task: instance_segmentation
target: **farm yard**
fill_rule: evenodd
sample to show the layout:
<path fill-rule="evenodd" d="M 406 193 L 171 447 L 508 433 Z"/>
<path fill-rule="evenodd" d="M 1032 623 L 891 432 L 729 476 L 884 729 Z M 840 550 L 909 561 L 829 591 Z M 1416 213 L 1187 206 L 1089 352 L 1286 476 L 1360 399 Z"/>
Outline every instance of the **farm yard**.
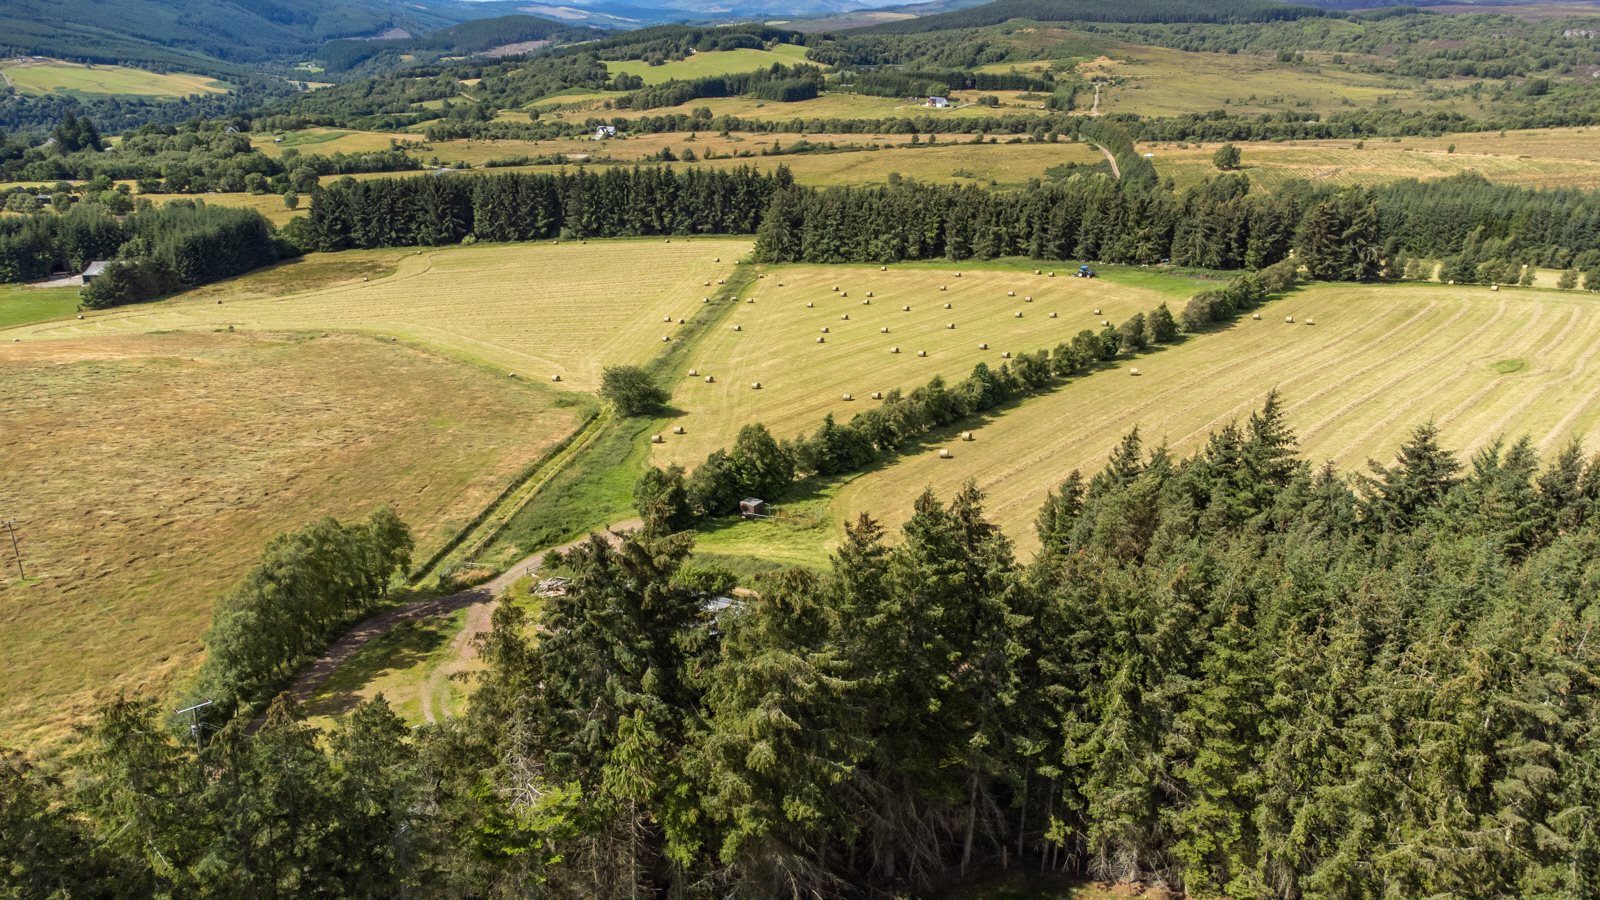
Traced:
<path fill-rule="evenodd" d="M 1045 494 L 1076 468 L 1088 475 L 1099 470 L 1122 435 L 1139 426 L 1148 447 L 1164 444 L 1180 455 L 1196 450 L 1211 429 L 1246 416 L 1276 387 L 1308 458 L 1333 461 L 1342 471 L 1360 470 L 1369 458 L 1387 461 L 1413 426 L 1433 419 L 1442 429 L 1442 445 L 1468 452 L 1502 435 L 1510 441 L 1526 433 L 1546 453 L 1575 438 L 1600 447 L 1600 305 L 1587 295 L 1542 290 L 1432 285 L 1357 286 L 1319 284 L 1263 307 L 1259 322 L 1246 317 L 1221 333 L 1200 336 L 1103 373 L 1078 379 L 978 426 L 971 443 L 950 441 L 929 445 L 841 487 L 832 505 L 833 518 L 841 522 L 863 511 L 895 524 L 909 515 L 911 502 L 925 485 L 948 497 L 970 478 L 989 494 L 987 512 L 1023 548 L 1037 546 L 1031 523 Z M 938 459 L 936 446 L 952 448 L 953 459 Z M 1140 377 L 1125 374 L 1136 365 Z"/>
<path fill-rule="evenodd" d="M 159 98 L 175 98 L 198 94 L 225 93 L 230 89 L 226 84 L 204 76 L 178 72 L 160 73 L 121 66 L 75 63 L 52 59 L 12 58 L 0 60 L 0 76 L 20 93 L 37 95 L 58 94 L 91 97 L 127 96 Z"/>
<path fill-rule="evenodd" d="M 329 329 L 394 337 L 531 380 L 547 381 L 560 374 L 563 388 L 593 390 L 604 365 L 649 360 L 678 326 L 662 321 L 699 315 L 702 297 L 714 292 L 703 284 L 727 276 L 750 242 L 724 239 L 651 239 L 499 245 L 316 254 L 151 305 L 124 307 L 76 320 L 36 326 L 6 335 L 29 341 L 170 330 L 211 330 L 230 327 L 251 330 Z"/>
<path fill-rule="evenodd" d="M 114 335 L 4 344 L 0 352 L 0 453 L 7 461 L 7 514 L 17 516 L 26 580 L 18 581 L 8 555 L 0 600 L 0 741 L 12 746 L 58 740 L 81 715 L 118 693 L 169 690 L 194 671 L 211 605 L 233 586 L 271 536 L 328 514 L 353 519 L 389 502 L 413 528 L 420 562 L 488 505 L 523 467 L 576 425 L 577 416 L 547 389 L 484 375 L 481 370 L 423 351 L 357 336 L 218 333 L 209 330 L 186 334 Z"/>
<path fill-rule="evenodd" d="M 1118 322 L 1167 302 L 1176 305 L 1204 283 L 1184 277 L 1153 275 L 1134 270 L 1103 269 L 1101 279 L 1070 278 L 1077 266 L 1058 262 L 1055 277 L 1034 274 L 1036 263 L 900 264 L 881 272 L 877 266 L 783 266 L 766 268 L 747 299 L 696 346 L 686 362 L 698 373 L 673 386 L 673 406 L 683 412 L 669 424 L 686 429 L 653 448 L 656 464 L 696 465 L 712 450 L 729 445 L 741 425 L 759 421 L 781 439 L 815 428 L 829 412 L 844 418 L 871 401 L 871 393 L 918 387 L 937 374 L 951 380 L 965 377 L 978 362 L 1001 366 L 1005 353 L 1051 348 L 1087 328 L 1098 330 L 1102 321 Z"/>

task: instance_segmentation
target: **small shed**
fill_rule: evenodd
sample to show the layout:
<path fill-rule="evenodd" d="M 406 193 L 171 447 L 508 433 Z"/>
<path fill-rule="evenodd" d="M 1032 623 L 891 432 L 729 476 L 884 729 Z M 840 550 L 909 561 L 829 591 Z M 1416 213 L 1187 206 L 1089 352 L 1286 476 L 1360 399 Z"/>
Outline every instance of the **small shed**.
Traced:
<path fill-rule="evenodd" d="M 748 497 L 739 502 L 739 511 L 741 516 L 745 519 L 769 516 L 767 502 L 758 498 Z"/>
<path fill-rule="evenodd" d="M 95 278 L 105 273 L 110 263 L 104 260 L 91 261 L 81 275 L 81 280 L 83 284 L 88 284 Z"/>
<path fill-rule="evenodd" d="M 932 108 L 947 108 L 951 105 L 948 98 L 940 96 L 929 96 L 926 102 L 926 106 Z"/>
<path fill-rule="evenodd" d="M 609 125 L 598 125 L 593 136 L 594 140 L 602 140 L 615 137 L 616 133 L 616 127 Z"/>

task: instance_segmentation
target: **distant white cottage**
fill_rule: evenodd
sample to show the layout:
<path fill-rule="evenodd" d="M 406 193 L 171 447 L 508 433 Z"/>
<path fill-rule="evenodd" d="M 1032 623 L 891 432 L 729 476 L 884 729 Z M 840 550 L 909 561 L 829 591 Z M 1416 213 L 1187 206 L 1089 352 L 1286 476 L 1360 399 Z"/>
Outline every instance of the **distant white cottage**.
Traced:
<path fill-rule="evenodd" d="M 616 136 L 616 127 L 608 125 L 599 125 L 594 134 L 594 140 L 602 140 Z"/>
<path fill-rule="evenodd" d="M 927 99 L 926 106 L 932 108 L 947 108 L 951 105 L 948 98 L 940 96 L 931 96 Z"/>

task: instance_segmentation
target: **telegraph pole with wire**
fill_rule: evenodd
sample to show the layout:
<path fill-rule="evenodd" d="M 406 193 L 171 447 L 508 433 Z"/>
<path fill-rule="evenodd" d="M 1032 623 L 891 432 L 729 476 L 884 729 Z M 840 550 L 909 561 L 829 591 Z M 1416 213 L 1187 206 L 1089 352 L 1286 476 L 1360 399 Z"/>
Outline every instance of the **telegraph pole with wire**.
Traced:
<path fill-rule="evenodd" d="M 26 578 L 21 557 L 16 530 L 16 523 L 15 519 L 0 520 L 0 525 L 3 525 L 6 529 L 12 545 L 15 561 L 19 574 L 19 578 L 25 580 Z"/>
<path fill-rule="evenodd" d="M 180 716 L 186 713 L 191 714 L 191 723 L 189 729 L 196 742 L 197 751 L 202 749 L 202 743 L 203 727 L 198 718 L 198 711 L 213 704 L 215 700 L 207 700 L 203 702 L 177 711 L 176 715 Z"/>

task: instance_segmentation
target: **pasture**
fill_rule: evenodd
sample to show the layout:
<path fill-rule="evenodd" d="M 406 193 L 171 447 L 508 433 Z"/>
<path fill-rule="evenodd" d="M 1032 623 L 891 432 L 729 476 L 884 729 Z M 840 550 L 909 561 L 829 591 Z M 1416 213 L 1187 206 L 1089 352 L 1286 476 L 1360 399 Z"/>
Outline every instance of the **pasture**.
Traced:
<path fill-rule="evenodd" d="M 1240 170 L 1259 188 L 1270 191 L 1295 178 L 1346 185 L 1369 185 L 1410 178 L 1427 181 L 1473 171 L 1493 182 L 1532 188 L 1567 188 L 1596 189 L 1600 181 L 1600 133 L 1583 129 L 1549 129 L 1459 134 L 1435 138 L 1383 138 L 1239 143 L 1243 164 Z M 1155 154 L 1153 160 L 1160 174 L 1172 176 L 1180 187 L 1218 174 L 1210 159 L 1218 144 L 1150 143 L 1138 149 Z"/>
<path fill-rule="evenodd" d="M 1001 366 L 1005 353 L 1051 348 L 1086 328 L 1098 329 L 1102 320 L 1117 322 L 1166 302 L 1176 305 L 1199 285 L 1190 279 L 1108 268 L 1098 279 L 1069 278 L 1076 265 L 1057 262 L 1055 278 L 1032 274 L 1041 264 L 1027 262 L 898 264 L 881 272 L 877 266 L 783 266 L 768 268 L 746 297 L 690 354 L 685 364 L 699 373 L 673 385 L 673 407 L 683 412 L 666 424 L 665 443 L 652 447 L 656 464 L 678 463 L 691 468 L 716 448 L 729 446 L 741 425 L 760 421 L 781 439 L 814 429 L 828 413 L 844 418 L 872 403 L 870 393 L 918 387 L 937 374 L 950 380 L 965 377 L 978 362 Z M 670 433 L 679 424 L 686 434 Z"/>
<path fill-rule="evenodd" d="M 281 132 L 262 131 L 251 135 L 252 146 L 267 157 L 280 158 L 288 149 L 295 149 L 301 153 L 327 155 L 338 153 L 355 153 L 388 150 L 397 141 L 403 146 L 416 141 L 394 133 L 346 130 L 342 129 L 314 127 L 300 130 Z M 281 143 L 274 140 L 278 137 L 282 137 Z"/>
<path fill-rule="evenodd" d="M 1139 426 L 1149 448 L 1164 443 L 1177 454 L 1193 452 L 1217 426 L 1247 417 L 1272 387 L 1278 389 L 1307 456 L 1353 472 L 1372 457 L 1387 463 L 1413 426 L 1431 419 L 1441 425 L 1443 445 L 1468 452 L 1499 436 L 1529 435 L 1545 453 L 1576 437 L 1595 448 L 1600 439 L 1600 346 L 1591 337 L 1600 327 L 1600 304 L 1592 294 L 1509 288 L 1496 293 L 1480 285 L 1315 285 L 1264 307 L 1260 322 L 1247 317 L 1220 333 L 1204 335 L 1071 383 L 977 425 L 974 442 L 935 441 L 839 488 L 832 510 L 838 522 L 865 511 L 892 524 L 904 520 L 915 497 L 926 485 L 949 497 L 970 477 L 989 494 L 988 512 L 1024 549 L 1036 546 L 1031 524 L 1045 493 L 1076 468 L 1087 475 L 1099 470 L 1122 435 Z M 941 445 L 954 452 L 951 460 L 936 457 Z"/>
<path fill-rule="evenodd" d="M 627 119 L 670 114 L 687 114 L 697 108 L 708 108 L 714 116 L 728 116 L 756 120 L 825 119 L 874 119 L 928 117 L 980 121 L 987 118 L 1041 110 L 1031 107 L 1002 106 L 990 107 L 973 104 L 960 104 L 944 109 L 934 109 L 902 98 L 873 96 L 840 92 L 824 92 L 814 99 L 794 102 L 767 101 L 749 97 L 701 98 L 676 106 L 642 110 L 621 109 L 599 110 L 597 103 L 577 104 L 564 107 L 544 115 L 546 119 L 583 121 L 596 116 Z"/>
<path fill-rule="evenodd" d="M 228 85 L 205 76 L 186 73 L 158 73 L 122 66 L 74 63 L 51 59 L 12 59 L 0 60 L 0 76 L 20 93 L 36 95 L 61 94 L 90 97 L 101 96 L 127 96 L 161 98 L 176 98 L 198 94 L 227 93 Z"/>
<path fill-rule="evenodd" d="M 657 84 L 676 79 L 681 80 L 742 73 L 768 68 L 775 63 L 787 66 L 806 62 L 807 48 L 796 45 L 780 44 L 770 50 L 743 49 L 695 53 L 681 60 L 672 60 L 659 65 L 651 65 L 643 60 L 607 61 L 606 66 L 612 76 L 624 73 L 641 77 L 646 84 Z"/>
<path fill-rule="evenodd" d="M 79 300 L 79 287 L 33 288 L 16 284 L 0 284 L 0 329 L 69 317 L 76 310 Z"/>
<path fill-rule="evenodd" d="M 566 389 L 593 390 L 605 365 L 648 361 L 678 326 L 662 321 L 696 316 L 703 296 L 714 293 L 702 283 L 724 277 L 751 245 L 746 239 L 660 239 L 493 245 L 315 254 L 153 304 L 115 308 L 78 320 L 33 326 L 5 335 L 29 341 L 157 331 L 204 331 L 232 327 L 249 330 L 327 329 L 393 337 L 542 383 L 559 374 Z"/>
<path fill-rule="evenodd" d="M 185 334 L 117 335 L 0 343 L 0 455 L 7 461 L 4 516 L 17 518 L 26 580 L 19 580 L 7 544 L 0 581 L 0 718 L 0 743 L 12 745 L 54 741 L 98 703 L 122 691 L 148 693 L 170 689 L 196 668 L 212 603 L 234 584 L 273 535 L 326 515 L 362 517 L 379 503 L 391 503 L 415 531 L 418 561 L 439 548 L 495 498 L 524 467 L 574 426 L 576 414 L 550 389 L 486 375 L 482 370 L 428 352 L 358 336 L 220 333 L 209 329 Z"/>

